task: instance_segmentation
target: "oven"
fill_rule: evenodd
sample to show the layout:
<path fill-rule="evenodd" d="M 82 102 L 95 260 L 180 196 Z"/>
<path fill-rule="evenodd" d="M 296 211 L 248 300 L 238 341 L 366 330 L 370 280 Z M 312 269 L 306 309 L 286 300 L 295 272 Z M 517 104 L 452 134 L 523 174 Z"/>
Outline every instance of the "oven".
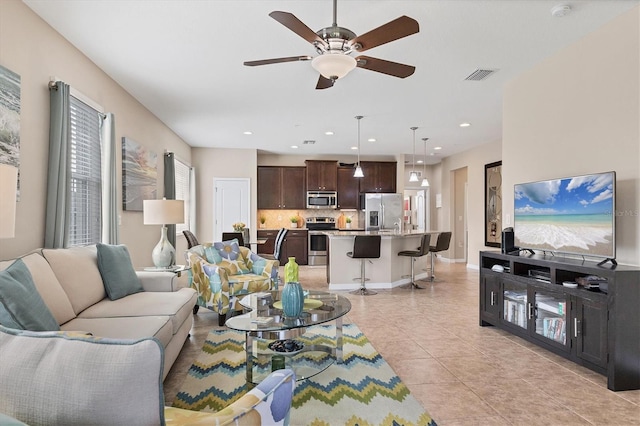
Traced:
<path fill-rule="evenodd" d="M 308 218 L 306 225 L 308 229 L 308 265 L 327 265 L 328 237 L 324 232 L 328 230 L 336 230 L 335 223 L 335 219 L 330 217 L 316 217 L 314 218 Z"/>

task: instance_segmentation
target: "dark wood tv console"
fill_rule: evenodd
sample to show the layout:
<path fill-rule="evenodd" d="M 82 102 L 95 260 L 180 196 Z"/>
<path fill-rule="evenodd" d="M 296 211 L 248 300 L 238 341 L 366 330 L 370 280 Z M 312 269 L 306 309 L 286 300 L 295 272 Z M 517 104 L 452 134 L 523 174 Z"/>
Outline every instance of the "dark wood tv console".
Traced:
<path fill-rule="evenodd" d="M 525 339 L 588 368 L 607 376 L 609 389 L 615 391 L 640 389 L 640 268 L 621 265 L 603 265 L 569 257 L 527 253 L 513 254 L 503 254 L 499 252 L 483 251 L 480 255 L 480 294 L 479 317 L 481 326 L 493 325 Z M 572 288 L 562 285 L 587 276 L 596 276 L 602 279 L 601 289 Z"/>

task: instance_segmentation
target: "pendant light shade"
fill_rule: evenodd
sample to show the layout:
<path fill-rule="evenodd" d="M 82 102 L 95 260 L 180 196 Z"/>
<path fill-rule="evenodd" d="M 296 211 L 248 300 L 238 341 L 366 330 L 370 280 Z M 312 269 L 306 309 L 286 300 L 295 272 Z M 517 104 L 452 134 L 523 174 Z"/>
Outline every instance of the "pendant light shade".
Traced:
<path fill-rule="evenodd" d="M 358 121 L 358 133 L 357 138 L 358 158 L 357 165 L 353 176 L 357 178 L 361 178 L 364 177 L 364 174 L 360 164 L 360 120 L 364 117 L 362 116 L 357 116 L 355 117 Z"/>
<path fill-rule="evenodd" d="M 428 187 L 430 186 L 428 180 L 426 176 L 426 168 L 427 148 L 427 142 L 429 138 L 421 138 L 424 142 L 424 151 L 423 172 L 423 179 L 421 183 L 421 187 Z"/>
<path fill-rule="evenodd" d="M 418 182 L 418 178 L 417 173 L 415 170 L 415 132 L 417 128 L 418 127 L 413 127 L 409 128 L 413 131 L 413 161 L 412 170 L 410 173 L 409 178 L 409 182 Z"/>

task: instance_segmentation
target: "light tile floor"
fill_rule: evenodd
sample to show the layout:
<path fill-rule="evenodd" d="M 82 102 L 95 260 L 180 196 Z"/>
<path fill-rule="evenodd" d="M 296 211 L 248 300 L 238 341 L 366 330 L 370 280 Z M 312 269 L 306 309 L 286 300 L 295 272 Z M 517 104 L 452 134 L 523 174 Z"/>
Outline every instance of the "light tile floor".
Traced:
<path fill-rule="evenodd" d="M 436 268 L 438 278 L 435 283 L 422 283 L 424 290 L 400 289 L 381 291 L 375 296 L 348 295 L 352 303 L 352 309 L 345 321 L 356 323 L 439 425 L 640 425 L 640 391 L 613 392 L 606 389 L 606 377 L 579 366 L 520 338 L 492 327 L 480 327 L 478 317 L 478 272 L 462 265 L 438 262 Z M 199 309 L 191 335 L 164 383 L 166 404 L 170 405 L 210 330 L 218 327 L 217 315 L 205 309 Z M 300 280 L 305 288 L 327 290 L 325 267 L 300 266 Z"/>

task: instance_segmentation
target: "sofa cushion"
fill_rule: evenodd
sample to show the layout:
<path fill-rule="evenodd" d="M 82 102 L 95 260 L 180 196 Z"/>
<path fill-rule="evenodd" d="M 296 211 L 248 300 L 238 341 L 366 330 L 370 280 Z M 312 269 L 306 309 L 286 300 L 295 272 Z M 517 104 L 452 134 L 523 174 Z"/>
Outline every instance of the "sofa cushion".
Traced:
<path fill-rule="evenodd" d="M 59 325 L 51 313 L 37 290 L 30 273 L 22 259 L 17 259 L 13 264 L 0 273 L 0 323 L 8 327 L 25 330 L 42 331 L 59 330 Z"/>
<path fill-rule="evenodd" d="M 110 245 L 97 243 L 97 260 L 98 266 L 107 295 L 112 300 L 116 300 L 131 294 L 133 294 L 144 291 L 142 285 L 133 267 L 127 247 L 123 245 Z"/>
<path fill-rule="evenodd" d="M 54 332 L 21 332 L 0 327 L 0 346 L 2 350 L 2 361 L 0 367 L 0 411 L 28 424 L 85 425 L 127 425 L 164 424 L 164 401 L 162 389 L 163 350 L 155 339 L 149 338 L 135 341 L 106 339 L 87 336 L 72 337 Z"/>
<path fill-rule="evenodd" d="M 38 292 L 56 320 L 58 324 L 62 324 L 70 320 L 75 317 L 75 313 L 68 297 L 45 258 L 39 252 L 30 254 L 20 257 L 28 268 Z M 0 270 L 3 270 L 10 266 L 14 261 L 8 261 L 0 262 Z"/>
<path fill-rule="evenodd" d="M 154 337 L 161 343 L 163 347 L 167 346 L 173 337 L 173 329 L 170 316 L 151 316 L 147 317 L 125 317 L 103 318 L 76 318 L 60 326 L 62 331 L 66 331 L 83 332 L 90 333 L 95 336 L 114 339 L 139 339 L 147 337 Z"/>
<path fill-rule="evenodd" d="M 219 242 L 213 243 L 223 261 L 215 263 L 230 270 L 231 275 L 249 273 L 250 271 L 247 265 L 244 257 L 240 249 L 237 238 L 229 241 Z"/>
<path fill-rule="evenodd" d="M 117 300 L 113 300 L 105 299 L 88 308 L 78 315 L 81 318 L 102 318 L 125 317 L 166 316 L 171 318 L 172 329 L 172 333 L 176 333 L 187 317 L 191 315 L 197 296 L 194 290 L 190 288 L 184 288 L 174 292 L 145 292 L 133 294 Z"/>
<path fill-rule="evenodd" d="M 88 307 L 98 302 L 106 297 L 106 293 L 97 264 L 97 253 L 95 245 L 86 247 L 76 247 L 65 249 L 42 249 L 43 255 L 50 265 L 55 275 L 68 296 L 75 313 L 78 314 Z"/>

